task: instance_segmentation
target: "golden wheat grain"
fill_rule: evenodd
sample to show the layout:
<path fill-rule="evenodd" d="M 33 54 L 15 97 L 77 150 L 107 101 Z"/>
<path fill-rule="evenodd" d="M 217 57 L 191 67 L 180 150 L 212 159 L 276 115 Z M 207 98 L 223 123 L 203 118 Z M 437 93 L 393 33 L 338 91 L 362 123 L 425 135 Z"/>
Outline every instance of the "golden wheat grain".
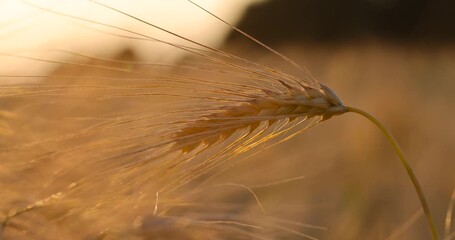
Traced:
<path fill-rule="evenodd" d="M 222 107 L 215 113 L 203 116 L 201 120 L 194 121 L 181 130 L 175 135 L 176 143 L 184 152 L 191 151 L 202 143 L 209 147 L 214 143 L 224 140 L 238 130 L 248 128 L 249 133 L 253 131 L 263 122 L 270 126 L 278 120 L 286 118 L 292 120 L 299 118 L 309 119 L 313 117 L 320 116 L 322 121 L 328 119 L 334 115 L 345 113 L 346 109 L 334 92 L 326 86 L 321 84 L 319 89 L 304 86 L 294 87 L 280 81 L 283 86 L 288 90 L 284 92 L 279 92 L 263 89 L 264 95 L 251 96 L 252 100 L 248 100 L 238 106 Z"/>

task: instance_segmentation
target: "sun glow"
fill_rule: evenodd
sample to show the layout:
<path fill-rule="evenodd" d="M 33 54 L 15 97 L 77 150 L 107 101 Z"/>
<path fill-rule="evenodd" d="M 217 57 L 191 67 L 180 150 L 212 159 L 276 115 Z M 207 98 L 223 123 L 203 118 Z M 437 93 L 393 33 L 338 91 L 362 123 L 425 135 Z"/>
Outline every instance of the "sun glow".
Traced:
<path fill-rule="evenodd" d="M 151 36 L 160 40 L 177 44 L 182 43 L 182 40 L 142 23 L 90 1 L 32 0 L 28 1 L 8 0 L 0 2 L 0 54 L 0 62 L 3 66 L 1 74 L 8 75 L 37 75 L 46 73 L 58 67 L 48 63 L 36 64 L 29 64 L 29 60 L 7 56 L 8 54 L 40 58 L 59 59 L 68 58 L 68 54 L 58 50 L 65 50 L 89 54 L 95 56 L 112 56 L 127 48 L 132 49 L 138 57 L 144 60 L 169 63 L 179 59 L 186 53 L 171 46 L 149 41 L 140 41 L 131 38 L 145 38 Z M 135 1 L 133 5 L 127 0 L 103 1 L 115 8 L 174 32 L 193 40 L 215 47 L 219 46 L 230 29 L 186 0 L 169 0 Z M 241 16 L 248 5 L 261 0 L 237 0 L 231 1 L 213 0 L 196 2 L 220 16 L 228 22 L 235 23 Z M 102 24 L 119 27 L 128 31 L 107 26 Z M 142 36 L 134 34 L 133 32 L 141 33 Z"/>

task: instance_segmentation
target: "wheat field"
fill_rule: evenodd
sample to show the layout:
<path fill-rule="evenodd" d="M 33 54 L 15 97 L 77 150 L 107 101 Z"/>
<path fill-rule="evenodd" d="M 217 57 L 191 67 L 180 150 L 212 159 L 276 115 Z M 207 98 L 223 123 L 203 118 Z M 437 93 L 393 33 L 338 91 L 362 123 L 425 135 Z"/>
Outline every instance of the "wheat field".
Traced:
<path fill-rule="evenodd" d="M 247 42 L 227 42 L 215 49 L 204 49 L 196 44 L 173 37 L 160 43 L 153 31 L 139 30 L 138 34 L 104 26 L 89 30 L 102 35 L 176 48 L 188 54 L 178 60 L 166 61 L 166 57 L 145 60 L 136 48 L 119 43 L 115 51 L 91 53 L 78 49 L 65 49 L 43 50 L 37 56 L 25 46 L 26 51 L 2 52 L 2 60 L 23 59 L 23 73 L 10 74 L 4 66 L 0 94 L 0 239 L 431 239 L 430 234 L 414 188 L 390 145 L 374 125 L 354 114 L 345 113 L 344 103 L 372 112 L 389 128 L 403 148 L 424 190 L 441 239 L 455 239 L 452 213 L 455 200 L 454 151 L 452 147 L 455 132 L 451 123 L 455 118 L 451 105 L 454 101 L 455 51 L 452 45 L 430 46 L 419 44 L 406 45 L 374 39 L 338 44 L 319 44 L 287 41 L 271 47 L 312 72 L 297 68 L 270 50 Z M 33 66 L 50 70 L 29 73 Z M 84 20 L 72 18 L 71 24 L 84 24 Z M 230 27 L 212 17 L 222 27 Z M 329 86 L 336 94 L 322 86 Z M 116 22 L 115 27 L 125 28 Z"/>

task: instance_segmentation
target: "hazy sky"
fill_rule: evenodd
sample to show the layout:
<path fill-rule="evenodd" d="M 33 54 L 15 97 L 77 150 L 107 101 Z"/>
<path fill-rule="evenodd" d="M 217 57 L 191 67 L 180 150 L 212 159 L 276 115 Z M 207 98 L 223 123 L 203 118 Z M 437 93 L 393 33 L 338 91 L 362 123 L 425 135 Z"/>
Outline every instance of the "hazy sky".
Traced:
<path fill-rule="evenodd" d="M 172 61 L 181 57 L 183 52 L 169 46 L 155 42 L 136 40 L 112 35 L 115 34 L 145 38 L 135 34 L 80 20 L 69 17 L 65 17 L 24 3 L 18 0 L 5 0 L 0 2 L 0 51 L 4 55 L 0 58 L 1 63 L 0 74 L 41 74 L 56 67 L 56 64 L 41 63 L 8 56 L 4 56 L 7 53 L 49 59 L 65 59 L 69 55 L 54 50 L 63 49 L 96 56 L 108 56 L 114 54 L 128 46 L 134 50 L 136 54 L 144 60 L 164 62 Z M 139 0 L 132 3 L 128 0 L 103 1 L 110 6 L 150 22 L 166 29 L 202 43 L 215 47 L 219 45 L 229 31 L 228 27 L 186 0 Z M 182 40 L 114 11 L 88 1 L 36 0 L 29 0 L 30 4 L 64 14 L 116 26 L 166 41 L 178 44 L 188 44 Z M 197 3 L 229 22 L 236 23 L 248 5 L 262 0 L 198 0 Z"/>

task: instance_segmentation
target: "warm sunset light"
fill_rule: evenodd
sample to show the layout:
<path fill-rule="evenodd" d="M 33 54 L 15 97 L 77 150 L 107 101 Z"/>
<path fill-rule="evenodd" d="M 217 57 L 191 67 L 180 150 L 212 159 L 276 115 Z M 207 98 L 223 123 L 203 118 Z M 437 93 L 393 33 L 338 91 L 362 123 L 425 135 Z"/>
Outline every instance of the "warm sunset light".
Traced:
<path fill-rule="evenodd" d="M 33 0 L 22 1 L 18 0 L 0 1 L 0 49 L 1 53 L 57 59 L 67 58 L 68 54 L 63 53 L 58 50 L 73 51 L 98 56 L 109 56 L 117 54 L 124 49 L 131 48 L 142 60 L 157 61 L 165 63 L 172 62 L 183 56 L 185 52 L 161 43 L 126 38 L 121 36 L 137 38 L 147 38 L 133 33 L 134 32 L 176 44 L 182 43 L 183 41 L 167 33 L 162 32 L 119 13 L 111 10 L 89 1 Z M 214 47 L 219 45 L 230 29 L 209 15 L 185 0 L 144 0 L 132 2 L 128 0 L 118 0 L 114 1 L 100 1 L 134 16 L 186 37 Z M 228 22 L 235 23 L 248 5 L 259 0 L 208 0 L 196 2 L 220 16 Z M 39 75 L 57 67 L 57 65 L 48 63 L 34 64 L 27 60 L 5 56 L 0 56 L 0 62 L 3 66 L 0 74 L 34 74 Z M 127 31 L 101 25 L 106 24 L 129 30 Z"/>

